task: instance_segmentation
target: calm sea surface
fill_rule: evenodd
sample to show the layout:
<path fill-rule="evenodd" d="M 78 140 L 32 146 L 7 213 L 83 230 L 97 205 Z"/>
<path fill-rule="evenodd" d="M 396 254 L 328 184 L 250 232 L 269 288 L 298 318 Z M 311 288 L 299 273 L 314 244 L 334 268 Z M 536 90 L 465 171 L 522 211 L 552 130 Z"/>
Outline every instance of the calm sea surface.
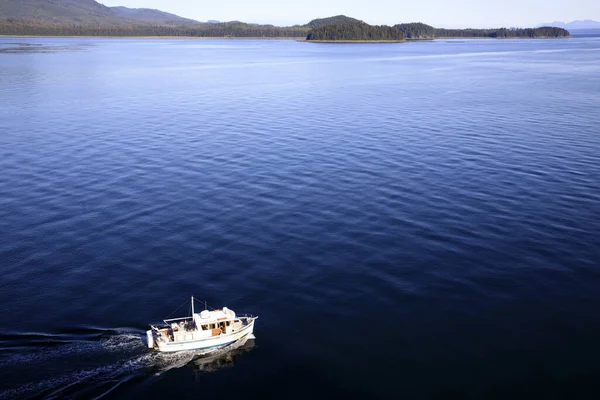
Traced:
<path fill-rule="evenodd" d="M 401 44 L 329 45 L 270 40 L 179 40 L 0 38 L 0 398 L 193 398 L 599 398 L 600 387 L 600 37 L 553 40 L 447 40 Z M 149 323 L 158 323 L 193 294 L 211 305 L 259 315 L 254 339 L 229 353 L 201 359 L 194 353 L 163 355 L 150 352 L 141 340 Z"/>

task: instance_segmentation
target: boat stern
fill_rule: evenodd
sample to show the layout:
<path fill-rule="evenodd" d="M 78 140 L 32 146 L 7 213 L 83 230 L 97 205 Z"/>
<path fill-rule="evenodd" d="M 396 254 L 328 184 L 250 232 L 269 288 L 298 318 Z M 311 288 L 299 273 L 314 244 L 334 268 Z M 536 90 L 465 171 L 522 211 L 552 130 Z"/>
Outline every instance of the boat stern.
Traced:
<path fill-rule="evenodd" d="M 155 346 L 155 341 L 154 334 L 152 330 L 148 330 L 146 333 L 146 337 L 147 345 L 149 349 L 153 349 Z"/>

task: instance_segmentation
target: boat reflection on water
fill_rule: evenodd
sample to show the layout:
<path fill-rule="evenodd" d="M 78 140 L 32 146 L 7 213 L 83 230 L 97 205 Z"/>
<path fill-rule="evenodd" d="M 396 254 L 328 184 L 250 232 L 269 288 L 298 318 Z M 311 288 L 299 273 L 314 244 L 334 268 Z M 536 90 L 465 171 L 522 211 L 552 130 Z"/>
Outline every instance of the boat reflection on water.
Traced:
<path fill-rule="evenodd" d="M 214 352 L 206 354 L 194 359 L 191 364 L 193 368 L 200 372 L 213 372 L 219 369 L 231 367 L 236 363 L 237 358 L 253 349 L 255 345 L 255 337 L 252 335 L 249 336 L 232 345 Z"/>
<path fill-rule="evenodd" d="M 153 352 L 144 356 L 149 363 L 155 368 L 155 373 L 162 374 L 174 369 L 182 368 L 187 366 L 199 372 L 212 372 L 221 368 L 233 366 L 239 356 L 251 350 L 255 345 L 255 338 L 253 334 L 249 334 L 235 343 L 217 349 L 209 350 L 183 351 L 170 353 L 160 352 Z"/>

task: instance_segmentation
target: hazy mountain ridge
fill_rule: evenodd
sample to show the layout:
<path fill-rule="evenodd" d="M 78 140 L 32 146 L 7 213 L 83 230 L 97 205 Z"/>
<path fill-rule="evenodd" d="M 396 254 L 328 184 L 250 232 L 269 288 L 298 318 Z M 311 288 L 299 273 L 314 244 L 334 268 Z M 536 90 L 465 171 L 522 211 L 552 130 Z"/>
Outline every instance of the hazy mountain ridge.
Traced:
<path fill-rule="evenodd" d="M 555 21 L 550 23 L 546 23 L 538 25 L 539 27 L 546 26 L 558 27 L 570 30 L 587 29 L 600 29 L 600 22 L 592 20 L 575 20 L 577 21 L 567 22 Z"/>
<path fill-rule="evenodd" d="M 194 24 L 198 24 L 201 22 L 194 20 L 181 17 L 177 15 L 154 9 L 142 8 L 130 8 L 119 6 L 114 7 L 109 7 L 120 17 L 121 17 L 143 22 L 156 23 L 175 23 Z"/>

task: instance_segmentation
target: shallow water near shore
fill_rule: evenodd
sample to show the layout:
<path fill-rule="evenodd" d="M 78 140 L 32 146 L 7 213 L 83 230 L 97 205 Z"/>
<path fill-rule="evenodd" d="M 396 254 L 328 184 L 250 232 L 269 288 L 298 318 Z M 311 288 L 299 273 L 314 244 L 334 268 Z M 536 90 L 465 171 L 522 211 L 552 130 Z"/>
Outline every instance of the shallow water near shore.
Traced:
<path fill-rule="evenodd" d="M 150 398 L 154 397 L 373 398 L 597 398 L 600 393 L 600 318 L 600 37 L 549 40 L 443 40 L 390 44 L 312 44 L 286 40 L 243 40 L 44 38 L 1 38 L 0 50 L 0 398 Z M 229 352 L 200 356 L 193 353 L 166 355 L 149 352 L 143 341 L 148 324 L 160 322 L 192 294 L 210 305 L 258 315 L 254 339 Z"/>

